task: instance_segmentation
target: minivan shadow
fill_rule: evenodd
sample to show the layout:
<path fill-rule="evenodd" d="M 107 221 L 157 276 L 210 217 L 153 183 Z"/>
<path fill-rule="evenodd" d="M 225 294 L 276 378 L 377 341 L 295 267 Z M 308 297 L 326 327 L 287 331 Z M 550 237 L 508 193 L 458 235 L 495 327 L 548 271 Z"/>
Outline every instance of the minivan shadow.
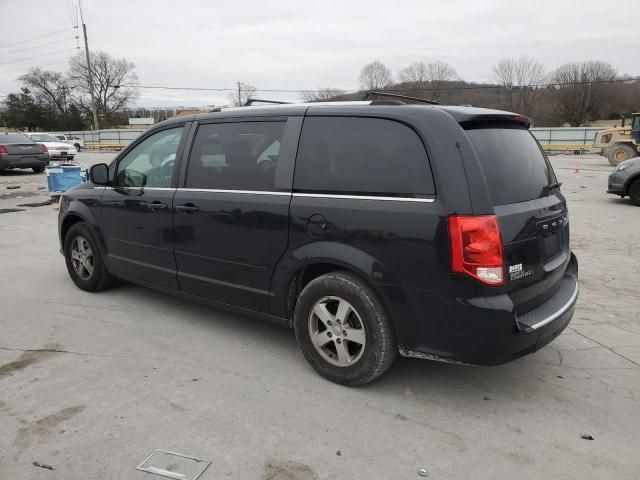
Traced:
<path fill-rule="evenodd" d="M 393 366 L 379 378 L 369 384 L 357 388 L 358 392 L 380 396 L 433 400 L 437 398 L 463 404 L 486 400 L 497 392 L 514 391 L 521 393 L 536 391 L 537 386 L 532 383 L 532 378 L 539 379 L 549 375 L 549 365 L 537 353 L 504 365 L 487 367 L 460 365 L 402 357 L 398 356 Z M 305 370 L 304 374 L 316 376 L 318 382 L 326 383 L 326 387 L 340 389 L 347 388 L 332 383 L 319 377 L 306 363 L 298 347 L 293 330 L 188 300 L 168 295 L 146 288 L 123 282 L 118 289 L 118 293 L 139 301 L 152 304 L 167 312 L 181 312 L 170 320 L 195 333 L 204 331 L 214 335 L 223 333 L 235 337 L 249 348 L 253 345 L 259 350 L 264 350 L 264 344 L 271 345 L 283 361 Z"/>

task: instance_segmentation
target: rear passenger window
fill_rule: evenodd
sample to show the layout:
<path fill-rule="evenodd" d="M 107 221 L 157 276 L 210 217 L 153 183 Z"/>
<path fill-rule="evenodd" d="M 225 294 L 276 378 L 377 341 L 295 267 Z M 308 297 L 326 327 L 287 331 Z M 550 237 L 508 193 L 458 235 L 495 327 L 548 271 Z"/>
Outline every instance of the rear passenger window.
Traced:
<path fill-rule="evenodd" d="M 236 123 L 222 123 L 199 125 L 190 155 L 185 186 L 190 188 L 261 191 L 273 190 L 275 171 L 279 157 L 280 146 L 286 122 L 240 122 Z"/>
<path fill-rule="evenodd" d="M 295 169 L 294 187 L 296 191 L 397 196 L 412 197 L 434 195 L 435 189 L 424 145 L 416 133 L 406 125 L 390 120 L 371 118 L 339 117 L 307 117 L 304 122 Z"/>

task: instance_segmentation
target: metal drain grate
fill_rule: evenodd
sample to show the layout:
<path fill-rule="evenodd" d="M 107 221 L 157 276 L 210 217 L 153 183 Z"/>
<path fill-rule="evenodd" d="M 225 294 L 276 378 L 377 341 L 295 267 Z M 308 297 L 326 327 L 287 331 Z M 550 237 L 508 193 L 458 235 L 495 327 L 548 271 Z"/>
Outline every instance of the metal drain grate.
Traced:
<path fill-rule="evenodd" d="M 24 209 L 20 208 L 0 208 L 0 214 L 6 213 L 10 213 L 24 211 Z"/>
<path fill-rule="evenodd" d="M 135 468 L 138 470 L 177 480 L 197 480 L 209 466 L 212 462 L 186 455 L 161 449 L 157 449 Z"/>

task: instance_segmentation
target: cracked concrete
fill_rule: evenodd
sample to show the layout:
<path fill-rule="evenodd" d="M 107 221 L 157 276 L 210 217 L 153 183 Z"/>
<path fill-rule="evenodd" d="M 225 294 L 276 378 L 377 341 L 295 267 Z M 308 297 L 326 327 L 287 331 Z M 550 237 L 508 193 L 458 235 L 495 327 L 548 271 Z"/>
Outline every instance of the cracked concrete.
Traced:
<path fill-rule="evenodd" d="M 640 209 L 604 193 L 610 166 L 600 157 L 553 157 L 553 162 L 571 208 L 572 244 L 580 263 L 581 295 L 570 328 L 542 351 L 503 366 L 487 368 L 440 364 L 423 360 L 401 358 L 381 380 L 362 388 L 347 389 L 322 380 L 304 363 L 290 331 L 126 284 L 96 295 L 80 291 L 69 281 L 58 248 L 53 207 L 42 206 L 0 216 L 0 276 L 2 280 L 0 326 L 0 385 L 0 478 L 54 478 L 149 479 L 134 467 L 157 447 L 173 450 L 214 461 L 202 479 L 315 478 L 326 480 L 416 478 L 416 469 L 427 468 L 431 478 L 468 479 L 611 478 L 637 480 L 640 466 L 636 448 L 640 441 L 640 267 L 635 250 L 640 242 Z M 37 192 L 45 176 L 15 172 L 0 177 L 0 191 L 9 183 L 23 183 L 24 192 Z M 109 155 L 81 154 L 78 161 L 93 163 Z M 1 209 L 25 201 L 16 198 L 0 199 Z M 31 464 L 35 461 L 54 466 L 56 471 L 42 471 Z M 576 159 L 586 174 L 573 175 Z M 582 433 L 594 436 L 594 442 L 580 439 Z"/>

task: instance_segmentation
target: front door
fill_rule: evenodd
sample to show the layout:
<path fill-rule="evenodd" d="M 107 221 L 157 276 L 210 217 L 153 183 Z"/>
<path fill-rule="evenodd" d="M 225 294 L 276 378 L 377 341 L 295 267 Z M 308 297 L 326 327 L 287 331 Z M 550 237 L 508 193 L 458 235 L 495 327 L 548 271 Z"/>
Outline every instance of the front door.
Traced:
<path fill-rule="evenodd" d="M 175 252 L 180 288 L 185 292 L 221 302 L 267 313 L 271 274 L 278 260 L 286 249 L 288 238 L 288 209 L 291 196 L 290 183 L 276 181 L 289 175 L 282 175 L 284 169 L 291 169 L 298 132 L 298 122 L 261 120 L 232 123 L 217 123 L 201 124 L 196 132 L 186 172 L 184 186 L 177 190 L 174 200 L 174 226 Z"/>
<path fill-rule="evenodd" d="M 105 239 L 109 264 L 114 273 L 132 277 L 148 282 L 177 289 L 176 266 L 173 251 L 172 224 L 172 209 L 175 190 L 176 161 L 184 143 L 185 127 L 181 125 L 156 132 L 145 139 L 118 160 L 111 187 L 106 188 L 102 198 L 101 228 Z"/>

